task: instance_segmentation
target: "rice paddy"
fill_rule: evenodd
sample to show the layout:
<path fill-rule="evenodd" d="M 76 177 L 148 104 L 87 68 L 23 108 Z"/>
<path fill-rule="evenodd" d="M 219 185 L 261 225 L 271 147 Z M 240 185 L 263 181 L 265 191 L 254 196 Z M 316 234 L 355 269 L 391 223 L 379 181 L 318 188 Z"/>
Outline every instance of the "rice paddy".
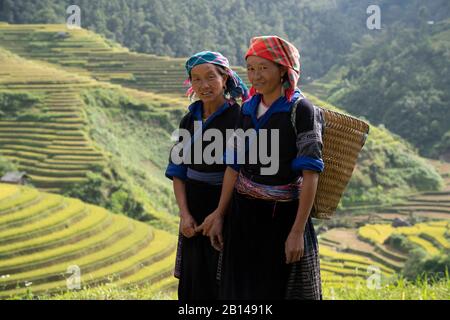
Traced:
<path fill-rule="evenodd" d="M 172 277 L 176 237 L 164 231 L 155 229 L 146 224 L 133 220 L 122 215 L 113 214 L 102 208 L 87 204 L 76 199 L 66 198 L 59 195 L 40 192 L 32 188 L 0 184 L 0 264 L 0 298 L 10 298 L 26 294 L 31 291 L 33 295 L 68 292 L 67 280 L 72 275 L 67 271 L 70 266 L 77 266 L 81 272 L 81 286 L 84 288 L 100 284 L 113 283 L 119 287 L 146 285 L 152 284 L 165 285 L 171 290 L 175 284 Z"/>

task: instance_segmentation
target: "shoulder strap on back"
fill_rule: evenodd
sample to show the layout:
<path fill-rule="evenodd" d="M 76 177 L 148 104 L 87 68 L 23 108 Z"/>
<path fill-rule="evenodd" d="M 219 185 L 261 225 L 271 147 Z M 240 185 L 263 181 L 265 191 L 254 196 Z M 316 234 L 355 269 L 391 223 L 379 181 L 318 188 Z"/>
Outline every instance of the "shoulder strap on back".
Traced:
<path fill-rule="evenodd" d="M 300 96 L 294 104 L 291 110 L 291 121 L 295 134 L 295 136 L 297 136 L 296 119 L 296 112 L 298 105 L 299 104 L 301 100 L 305 98 L 303 94 L 300 95 Z"/>

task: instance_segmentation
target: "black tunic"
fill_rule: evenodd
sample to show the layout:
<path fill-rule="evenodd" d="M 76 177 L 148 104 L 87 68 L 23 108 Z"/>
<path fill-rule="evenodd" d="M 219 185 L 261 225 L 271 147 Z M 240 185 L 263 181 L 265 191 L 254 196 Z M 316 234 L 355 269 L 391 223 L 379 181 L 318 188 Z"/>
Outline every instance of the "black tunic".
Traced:
<path fill-rule="evenodd" d="M 177 264 L 175 272 L 175 276 L 179 278 L 178 296 L 179 300 L 215 300 L 218 296 L 218 282 L 217 277 L 219 254 L 211 245 L 209 238 L 202 235 L 198 235 L 191 238 L 187 238 L 179 234 L 179 246 L 177 254 Z M 203 163 L 195 164 L 174 164 L 169 158 L 169 164 L 166 171 L 166 176 L 172 180 L 174 176 L 185 181 L 187 203 L 190 212 L 198 226 L 202 223 L 204 219 L 216 209 L 220 199 L 222 179 L 217 180 L 218 175 L 223 174 L 226 168 L 226 164 L 209 164 Z M 234 129 L 240 110 L 240 105 L 227 103 L 220 108 L 203 123 L 203 130 L 214 128 L 219 130 L 225 138 L 225 129 Z M 189 130 L 191 137 L 194 137 L 194 121 L 201 121 L 203 105 L 199 100 L 191 105 L 188 112 L 181 121 L 180 128 Z M 189 176 L 190 172 L 195 172 L 197 176 L 215 176 L 214 181 L 199 181 Z M 203 150 L 212 142 L 203 142 Z"/>
<path fill-rule="evenodd" d="M 317 239 L 311 219 L 309 217 L 304 234 L 305 248 L 304 257 L 298 262 L 287 266 L 285 254 L 285 242 L 295 220 L 299 203 L 298 199 L 286 202 L 263 200 L 239 193 L 234 189 L 230 213 L 226 218 L 224 232 L 225 243 L 223 259 L 220 294 L 220 299 L 321 299 L 321 288 L 318 247 Z M 262 175 L 260 170 L 263 166 L 259 161 L 255 164 L 230 164 L 235 170 L 239 170 L 244 176 L 257 183 L 267 185 L 284 185 L 292 182 L 302 175 L 302 170 L 311 170 L 319 172 L 323 171 L 322 147 L 323 117 L 307 99 L 302 99 L 297 108 L 296 119 L 297 136 L 291 121 L 292 104 L 283 97 L 276 101 L 260 119 L 256 119 L 256 110 L 261 96 L 256 96 L 243 105 L 237 126 L 246 130 L 250 128 L 261 129 L 280 129 L 279 154 L 279 171 L 272 175 Z M 296 98 L 300 95 L 297 91 Z"/>

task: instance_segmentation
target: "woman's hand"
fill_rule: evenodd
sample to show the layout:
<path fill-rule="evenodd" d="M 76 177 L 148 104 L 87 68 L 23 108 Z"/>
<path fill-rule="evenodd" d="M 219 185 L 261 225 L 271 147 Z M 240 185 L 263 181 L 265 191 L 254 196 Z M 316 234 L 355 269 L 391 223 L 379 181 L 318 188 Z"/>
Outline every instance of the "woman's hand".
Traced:
<path fill-rule="evenodd" d="M 196 233 L 195 229 L 197 228 L 197 224 L 195 220 L 190 213 L 181 213 L 180 216 L 181 220 L 180 221 L 180 230 L 183 235 L 187 238 L 190 238 L 196 235 Z"/>
<path fill-rule="evenodd" d="M 216 222 L 217 219 L 223 219 L 222 216 L 221 212 L 217 209 L 214 211 L 206 217 L 201 225 L 196 228 L 196 232 L 201 232 L 205 236 L 209 236 L 210 232 L 211 229 Z"/>
<path fill-rule="evenodd" d="M 300 260 L 303 255 L 304 251 L 304 234 L 300 232 L 296 232 L 292 231 L 289 234 L 285 244 L 286 264 L 288 264 L 296 262 Z"/>
<path fill-rule="evenodd" d="M 214 221 L 208 234 L 210 238 L 211 243 L 212 247 L 218 251 L 222 251 L 223 249 L 223 232 L 222 234 L 223 228 L 223 219 L 224 219 L 222 215 L 218 215 Z"/>
<path fill-rule="evenodd" d="M 222 213 L 217 208 L 214 212 L 207 216 L 201 225 L 196 228 L 196 232 L 202 232 L 206 236 L 210 236 L 211 244 L 216 250 L 221 251 L 223 248 L 223 239 L 222 235 L 223 219 L 224 219 Z"/>

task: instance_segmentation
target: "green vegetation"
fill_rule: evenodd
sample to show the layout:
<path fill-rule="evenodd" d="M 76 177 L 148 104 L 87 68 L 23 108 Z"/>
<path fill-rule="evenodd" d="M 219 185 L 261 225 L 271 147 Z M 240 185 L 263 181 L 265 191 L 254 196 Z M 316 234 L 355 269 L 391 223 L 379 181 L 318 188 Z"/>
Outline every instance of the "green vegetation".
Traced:
<path fill-rule="evenodd" d="M 40 102 L 39 98 L 31 94 L 24 92 L 6 92 L 2 91 L 4 92 L 0 92 L 0 119 L 11 118 L 17 117 L 17 116 L 25 111 L 29 111 L 33 106 Z"/>
<path fill-rule="evenodd" d="M 15 164 L 8 160 L 8 159 L 1 156 L 1 151 L 0 153 L 0 177 L 4 175 L 7 172 L 13 171 L 17 171 L 17 168 Z"/>
<path fill-rule="evenodd" d="M 449 16 L 450 9 L 446 0 L 435 0 L 431 2 L 424 2 L 420 0 L 410 0 L 406 6 L 402 0 L 353 0 L 343 1 L 311 0 L 307 1 L 285 0 L 282 4 L 266 1 L 233 0 L 225 2 L 198 0 L 193 3 L 176 0 L 169 0 L 162 3 L 157 0 L 137 0 L 127 1 L 121 0 L 95 1 L 77 0 L 69 2 L 62 0 L 42 0 L 38 2 L 30 0 L 1 0 L 0 20 L 12 23 L 65 23 L 68 16 L 65 11 L 69 4 L 79 5 L 82 11 L 82 26 L 94 31 L 135 51 L 167 56 L 186 57 L 197 51 L 211 49 L 223 52 L 235 64 L 243 64 L 243 57 L 251 37 L 264 34 L 275 34 L 286 37 L 301 48 L 303 59 L 305 80 L 309 77 L 316 78 L 324 74 L 335 64 L 342 64 L 344 57 L 352 48 L 352 44 L 359 41 L 361 36 L 371 32 L 365 27 L 366 10 L 369 5 L 379 4 L 383 13 L 383 27 L 397 23 L 403 27 L 419 26 L 423 19 L 438 21 Z M 419 15 L 421 8 L 426 11 Z M 78 59 L 74 59 L 73 64 L 77 63 Z"/>
<path fill-rule="evenodd" d="M 442 279 L 429 279 L 425 277 L 419 277 L 414 281 L 410 281 L 403 279 L 381 284 L 379 288 L 368 288 L 366 283 L 363 281 L 356 282 L 352 285 L 338 286 L 324 284 L 323 289 L 324 300 L 448 300 L 449 296 L 450 280 L 448 276 Z M 73 291 L 52 296 L 39 295 L 37 299 L 48 300 L 46 299 L 61 300 L 172 300 L 177 298 L 176 289 L 177 283 L 175 279 L 163 281 L 157 285 L 153 285 L 131 286 L 127 288 L 122 288 L 118 287 L 114 284 L 106 284 L 93 288 L 89 288 L 79 291 Z M 20 295 L 14 297 L 11 299 L 27 299 L 32 297 L 31 290 L 28 294 Z"/>
<path fill-rule="evenodd" d="M 334 68 L 318 83 L 309 87 L 329 101 L 353 114 L 365 117 L 375 124 L 382 124 L 391 131 L 401 136 L 418 148 L 421 154 L 431 157 L 445 157 L 450 151 L 448 140 L 450 129 L 448 119 L 450 115 L 448 106 L 450 79 L 448 75 L 450 39 L 448 35 L 450 28 L 450 19 L 431 25 L 424 25 L 419 29 L 407 29 L 403 30 L 399 27 L 387 29 L 378 37 L 366 36 L 360 45 L 356 46 L 348 56 L 343 66 Z M 322 86 L 321 81 L 327 85 Z"/>
<path fill-rule="evenodd" d="M 120 163 L 124 170 L 132 177 L 134 182 L 141 188 L 147 191 L 155 207 L 159 210 L 165 210 L 172 213 L 176 213 L 175 205 L 173 201 L 172 188 L 164 173 L 168 159 L 168 152 L 173 143 L 169 137 L 176 126 L 171 120 L 171 114 L 157 103 L 150 101 L 146 105 L 116 90 L 96 89 L 84 94 L 85 103 L 91 107 L 87 111 L 91 129 L 90 134 L 93 140 L 105 150 L 112 154 L 114 163 Z"/>
<path fill-rule="evenodd" d="M 450 280 L 448 274 L 442 279 L 429 279 L 426 277 L 417 277 L 414 282 L 403 279 L 399 279 L 388 283 L 382 283 L 379 288 L 368 288 L 364 281 L 351 285 L 346 285 L 338 287 L 328 286 L 324 285 L 324 299 L 339 300 L 448 300 L 450 296 Z"/>

